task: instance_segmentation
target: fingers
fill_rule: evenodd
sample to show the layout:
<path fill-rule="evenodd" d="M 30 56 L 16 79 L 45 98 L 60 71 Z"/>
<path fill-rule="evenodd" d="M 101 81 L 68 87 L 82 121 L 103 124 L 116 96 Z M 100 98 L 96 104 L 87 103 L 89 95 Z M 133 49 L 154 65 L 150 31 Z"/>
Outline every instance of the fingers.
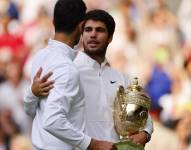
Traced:
<path fill-rule="evenodd" d="M 41 82 L 46 82 L 48 79 L 53 73 L 54 72 L 50 72 L 48 73 L 42 77 Z"/>
<path fill-rule="evenodd" d="M 54 82 L 53 80 L 49 81 L 48 80 L 53 73 L 54 72 L 49 72 L 46 74 L 41 78 L 40 77 L 42 73 L 42 68 L 40 68 L 37 72 L 34 78 L 32 86 L 32 91 L 34 95 L 39 97 L 44 96 L 48 96 L 50 91 L 53 87 Z"/>
<path fill-rule="evenodd" d="M 34 78 L 34 81 L 37 81 L 42 83 L 47 81 L 53 73 L 54 72 L 49 72 L 40 79 L 40 77 L 42 73 L 43 70 L 42 67 L 40 67 L 36 74 Z"/>
<path fill-rule="evenodd" d="M 42 73 L 42 67 L 40 67 L 36 74 L 34 78 L 34 80 L 38 78 L 39 79 Z"/>
<path fill-rule="evenodd" d="M 47 81 L 40 84 L 40 88 L 43 88 L 53 86 L 54 82 L 52 79 L 51 81 Z"/>
<path fill-rule="evenodd" d="M 50 86 L 47 86 L 41 89 L 42 92 L 48 92 L 55 86 L 51 85 L 48 85 Z"/>
<path fill-rule="evenodd" d="M 42 83 L 40 86 L 39 92 L 38 90 L 40 96 L 48 96 L 51 89 L 54 88 L 53 83 L 55 82 L 49 81 L 48 82 Z M 44 84 L 43 86 L 41 85 Z"/>
<path fill-rule="evenodd" d="M 141 132 L 137 133 L 133 135 L 129 136 L 129 138 L 133 143 L 140 144 L 144 145 L 146 143 L 146 139 L 145 135 Z"/>
<path fill-rule="evenodd" d="M 49 92 L 44 92 L 40 95 L 44 97 L 45 97 L 49 95 Z"/>

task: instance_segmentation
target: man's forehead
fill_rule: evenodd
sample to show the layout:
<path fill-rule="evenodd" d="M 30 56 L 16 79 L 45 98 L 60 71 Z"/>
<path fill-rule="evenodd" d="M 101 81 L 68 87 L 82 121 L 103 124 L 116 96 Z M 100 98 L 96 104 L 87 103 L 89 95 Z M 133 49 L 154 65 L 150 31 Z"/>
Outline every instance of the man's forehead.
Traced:
<path fill-rule="evenodd" d="M 85 27 L 91 27 L 89 26 L 94 27 L 102 27 L 106 28 L 106 27 L 105 23 L 99 20 L 95 20 L 89 19 L 91 20 L 87 20 L 85 24 Z"/>

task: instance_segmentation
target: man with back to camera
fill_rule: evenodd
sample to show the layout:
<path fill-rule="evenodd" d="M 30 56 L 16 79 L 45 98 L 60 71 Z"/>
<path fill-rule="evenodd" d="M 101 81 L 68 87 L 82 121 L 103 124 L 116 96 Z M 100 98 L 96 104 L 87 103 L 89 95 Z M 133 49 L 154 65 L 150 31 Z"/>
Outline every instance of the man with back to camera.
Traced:
<path fill-rule="evenodd" d="M 86 8 L 85 3 L 81 0 L 58 0 L 55 6 L 54 11 L 54 17 L 53 21 L 55 29 L 55 33 L 54 40 L 49 40 L 47 47 L 39 51 L 35 56 L 33 62 L 31 75 L 31 79 L 33 79 L 39 68 L 43 66 L 43 74 L 47 74 L 50 70 L 54 72 L 51 78 L 55 81 L 54 86 L 50 93 L 47 97 L 41 97 L 39 101 L 32 99 L 25 99 L 25 108 L 27 112 L 34 116 L 32 131 L 32 142 L 36 150 L 72 150 L 77 147 L 83 150 L 87 148 L 91 150 L 111 150 L 113 146 L 113 143 L 104 141 L 99 141 L 89 137 L 83 133 L 85 124 L 84 115 L 84 108 L 85 102 L 83 98 L 84 96 L 83 88 L 81 88 L 79 72 L 77 70 L 73 62 L 76 52 L 72 49 L 74 45 L 78 43 L 80 35 L 80 26 L 85 14 Z M 35 107 L 34 111 L 31 110 Z M 52 74 L 50 73 L 48 76 Z"/>
<path fill-rule="evenodd" d="M 74 61 L 80 72 L 80 77 L 83 89 L 85 90 L 85 97 L 86 131 L 89 136 L 102 140 L 106 140 L 116 142 L 119 140 L 119 136 L 116 133 L 114 127 L 112 113 L 112 107 L 116 92 L 119 85 L 127 86 L 127 79 L 125 76 L 111 68 L 105 58 L 105 55 L 108 44 L 111 42 L 115 27 L 115 23 L 112 17 L 106 12 L 102 10 L 94 10 L 87 13 L 84 20 L 83 27 L 82 38 L 83 40 L 84 52 L 80 52 L 77 56 Z M 44 77 L 40 80 L 40 73 L 36 75 L 32 88 L 33 93 L 37 96 L 47 96 L 49 93 L 49 91 L 52 87 L 51 81 L 47 81 L 48 77 Z M 149 138 L 153 131 L 152 121 L 151 118 L 148 118 L 146 126 L 144 130 L 131 136 L 132 141 L 136 143 L 140 143 L 144 145 L 149 141 Z M 28 97 L 34 97 L 32 93 L 28 93 Z"/>

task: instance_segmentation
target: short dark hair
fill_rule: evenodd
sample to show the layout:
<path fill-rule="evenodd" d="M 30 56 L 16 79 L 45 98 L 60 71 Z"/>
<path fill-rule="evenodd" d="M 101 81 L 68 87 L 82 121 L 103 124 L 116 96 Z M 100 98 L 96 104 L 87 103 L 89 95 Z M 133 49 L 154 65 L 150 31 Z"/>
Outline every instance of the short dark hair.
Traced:
<path fill-rule="evenodd" d="M 103 10 L 97 9 L 93 10 L 92 10 L 88 12 L 87 13 L 85 16 L 83 25 L 82 26 L 82 27 L 84 31 L 84 27 L 87 21 L 90 20 L 100 21 L 103 22 L 106 26 L 108 31 L 109 37 L 113 36 L 113 35 L 115 28 L 115 22 L 112 16 L 107 12 Z"/>
<path fill-rule="evenodd" d="M 56 3 L 54 10 L 54 16 L 53 21 L 55 28 L 55 32 L 60 32 L 69 33 L 73 32 L 78 24 L 83 20 L 87 9 L 85 3 L 81 0 L 58 0 Z"/>

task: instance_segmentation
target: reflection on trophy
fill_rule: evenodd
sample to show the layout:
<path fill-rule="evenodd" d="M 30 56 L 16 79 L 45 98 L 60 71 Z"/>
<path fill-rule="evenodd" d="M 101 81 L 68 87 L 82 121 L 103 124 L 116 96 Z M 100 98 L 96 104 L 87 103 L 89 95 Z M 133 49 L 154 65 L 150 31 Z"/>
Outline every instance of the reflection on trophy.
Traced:
<path fill-rule="evenodd" d="M 129 135 L 139 131 L 144 128 L 148 117 L 148 112 L 150 108 L 151 101 L 150 99 L 145 93 L 143 89 L 139 84 L 138 86 L 138 78 L 134 78 L 131 85 L 126 88 L 125 90 L 123 86 L 119 86 L 119 88 L 117 92 L 117 95 L 114 102 L 114 107 L 113 111 L 114 121 L 116 131 L 120 137 L 120 141 L 119 142 L 115 144 L 117 148 L 117 150 L 144 150 L 143 146 L 139 144 L 132 143 L 128 138 Z"/>

